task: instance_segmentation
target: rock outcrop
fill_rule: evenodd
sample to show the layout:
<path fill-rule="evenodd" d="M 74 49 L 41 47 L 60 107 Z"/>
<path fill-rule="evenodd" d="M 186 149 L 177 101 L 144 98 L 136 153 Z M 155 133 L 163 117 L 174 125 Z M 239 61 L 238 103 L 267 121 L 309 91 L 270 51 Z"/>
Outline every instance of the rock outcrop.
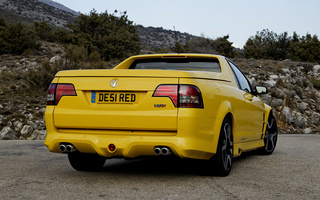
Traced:
<path fill-rule="evenodd" d="M 289 60 L 279 61 L 244 59 L 236 59 L 236 63 L 240 62 L 240 67 L 246 74 L 250 82 L 254 85 L 265 85 L 269 90 L 269 94 L 263 95 L 261 97 L 265 102 L 274 108 L 274 112 L 278 120 L 278 123 L 281 133 L 320 133 L 320 93 L 319 89 L 320 85 L 320 66 L 315 64 L 309 63 L 294 62 Z"/>

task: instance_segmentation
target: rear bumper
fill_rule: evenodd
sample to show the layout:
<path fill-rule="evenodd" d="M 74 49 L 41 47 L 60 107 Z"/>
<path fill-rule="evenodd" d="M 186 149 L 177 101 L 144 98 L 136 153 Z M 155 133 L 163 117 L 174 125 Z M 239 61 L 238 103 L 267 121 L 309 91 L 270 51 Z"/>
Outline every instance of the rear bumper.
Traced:
<path fill-rule="evenodd" d="M 216 152 L 221 123 L 221 119 L 214 119 L 205 117 L 202 109 L 194 109 L 191 111 L 180 111 L 179 123 L 177 131 L 141 131 L 119 130 L 99 130 L 77 129 L 58 129 L 54 126 L 52 114 L 54 108 L 47 108 L 45 117 L 47 130 L 47 135 L 44 143 L 51 152 L 62 153 L 59 148 L 61 143 L 70 143 L 74 145 L 78 151 L 85 153 L 97 153 L 102 156 L 110 158 L 115 157 L 135 158 L 142 156 L 156 156 L 153 149 L 157 146 L 166 146 L 170 148 L 175 155 L 182 158 L 203 159 L 210 159 Z M 108 144 L 113 144 L 117 147 L 115 152 L 108 152 Z"/>
<path fill-rule="evenodd" d="M 182 158 L 205 159 L 210 159 L 215 153 L 196 150 L 190 146 L 195 142 L 193 138 L 188 139 L 174 136 L 144 136 L 112 135 L 108 134 L 104 135 L 96 134 L 76 134 L 63 132 L 59 132 L 51 133 L 49 132 L 46 137 L 45 144 L 49 149 L 50 151 L 54 152 L 61 153 L 59 147 L 60 143 L 70 143 L 74 145 L 78 151 L 85 153 L 98 153 L 99 155 L 111 158 L 112 157 L 118 157 L 133 158 L 143 156 L 155 156 L 154 149 L 157 146 L 166 146 L 170 148 L 175 155 Z M 113 144 L 117 147 L 115 152 L 109 152 L 108 147 L 109 144 Z"/>

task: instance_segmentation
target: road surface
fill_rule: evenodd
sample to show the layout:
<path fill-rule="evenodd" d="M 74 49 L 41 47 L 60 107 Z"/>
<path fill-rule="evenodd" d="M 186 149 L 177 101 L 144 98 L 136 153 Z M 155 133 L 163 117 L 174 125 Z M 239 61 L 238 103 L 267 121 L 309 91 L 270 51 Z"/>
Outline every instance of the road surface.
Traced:
<path fill-rule="evenodd" d="M 50 153 L 41 141 L 0 141 L 0 199 L 136 199 L 259 199 L 320 199 L 320 135 L 280 135 L 275 152 L 269 156 L 264 156 L 252 154 L 246 154 L 236 159 L 229 177 L 205 176 L 201 175 L 202 163 L 188 160 L 168 160 L 140 159 L 127 161 L 122 159 L 108 159 L 102 172 L 79 172 L 70 167 L 66 154 Z"/>

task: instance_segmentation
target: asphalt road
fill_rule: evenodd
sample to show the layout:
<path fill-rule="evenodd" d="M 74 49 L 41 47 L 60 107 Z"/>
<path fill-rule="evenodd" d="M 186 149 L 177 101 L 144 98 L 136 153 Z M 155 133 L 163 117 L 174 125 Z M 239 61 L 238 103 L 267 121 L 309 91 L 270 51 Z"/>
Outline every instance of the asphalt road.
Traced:
<path fill-rule="evenodd" d="M 202 163 L 188 160 L 166 160 L 142 159 L 127 161 L 120 159 L 107 160 L 102 172 L 79 172 L 72 169 L 65 154 L 50 153 L 41 141 L 0 141 L 0 199 L 300 199 L 320 199 L 320 135 L 280 135 L 277 147 L 273 155 L 265 156 L 250 154 L 246 154 L 236 159 L 232 171 L 228 177 L 206 176 L 201 175 Z"/>

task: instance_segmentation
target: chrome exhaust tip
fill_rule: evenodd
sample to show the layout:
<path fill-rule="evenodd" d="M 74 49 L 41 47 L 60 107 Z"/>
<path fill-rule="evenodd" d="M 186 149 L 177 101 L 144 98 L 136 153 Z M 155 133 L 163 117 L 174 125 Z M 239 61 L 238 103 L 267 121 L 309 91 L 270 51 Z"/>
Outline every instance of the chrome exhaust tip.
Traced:
<path fill-rule="evenodd" d="M 159 155 L 163 155 L 166 156 L 171 154 L 172 152 L 170 148 L 168 147 L 164 147 L 158 146 L 154 148 L 154 153 L 159 156 Z"/>
<path fill-rule="evenodd" d="M 66 147 L 66 151 L 69 152 L 74 152 L 78 150 L 72 145 L 67 145 Z"/>
<path fill-rule="evenodd" d="M 170 155 L 171 154 L 171 150 L 169 148 L 165 147 L 164 146 L 161 150 L 161 154 L 167 156 L 165 155 Z"/>
<path fill-rule="evenodd" d="M 159 147 L 155 147 L 154 149 L 154 153 L 157 155 L 161 155 L 161 148 Z"/>
<path fill-rule="evenodd" d="M 64 144 L 60 144 L 59 148 L 61 152 L 66 152 L 67 150 L 66 151 L 66 146 Z"/>

